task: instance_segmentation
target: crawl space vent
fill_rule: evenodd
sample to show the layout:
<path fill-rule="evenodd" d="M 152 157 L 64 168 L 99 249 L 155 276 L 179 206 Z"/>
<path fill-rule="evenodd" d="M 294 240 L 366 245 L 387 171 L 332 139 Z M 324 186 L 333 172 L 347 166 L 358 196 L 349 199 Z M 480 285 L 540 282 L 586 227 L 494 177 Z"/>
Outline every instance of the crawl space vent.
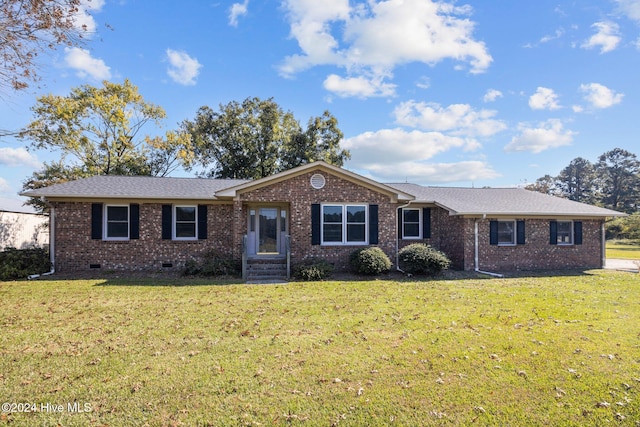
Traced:
<path fill-rule="evenodd" d="M 320 174 L 315 174 L 311 177 L 310 181 L 311 185 L 314 189 L 321 189 L 325 186 L 326 182 L 324 176 Z"/>

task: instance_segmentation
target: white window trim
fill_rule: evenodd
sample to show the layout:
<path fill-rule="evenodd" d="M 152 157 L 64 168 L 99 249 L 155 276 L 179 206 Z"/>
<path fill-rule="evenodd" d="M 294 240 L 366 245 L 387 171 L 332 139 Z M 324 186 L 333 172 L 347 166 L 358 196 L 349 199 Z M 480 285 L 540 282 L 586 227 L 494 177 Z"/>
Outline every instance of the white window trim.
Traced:
<path fill-rule="evenodd" d="M 423 240 L 422 234 L 423 226 L 423 208 L 403 208 L 401 213 L 402 217 L 402 240 Z M 418 236 L 405 236 L 405 228 L 404 211 L 406 210 L 416 210 L 419 212 L 418 231 Z M 411 222 L 410 224 L 415 224 Z"/>
<path fill-rule="evenodd" d="M 105 204 L 103 208 L 103 240 L 108 241 L 125 241 L 130 240 L 130 226 L 131 217 L 130 219 L 131 212 L 130 205 L 126 204 Z M 127 207 L 127 237 L 112 237 L 108 236 L 108 225 L 109 221 L 108 214 L 108 207 Z"/>
<path fill-rule="evenodd" d="M 198 240 L 198 205 L 172 205 L 172 239 L 179 241 L 193 241 Z M 176 236 L 176 226 L 178 221 L 177 218 L 177 208 L 195 208 L 195 235 L 192 237 L 180 237 Z"/>
<path fill-rule="evenodd" d="M 556 244 L 562 246 L 570 246 L 574 245 L 575 240 L 574 231 L 574 221 L 572 220 L 557 220 L 556 222 L 557 226 L 556 235 Z M 560 235 L 559 225 L 562 223 L 569 223 L 569 232 L 570 242 L 561 242 L 557 240 Z"/>
<path fill-rule="evenodd" d="M 502 219 L 498 220 L 498 246 L 517 246 L 517 221 L 514 219 Z M 508 222 L 512 223 L 512 241 L 510 242 L 501 242 L 499 241 L 500 231 L 500 223 L 503 222 Z"/>
<path fill-rule="evenodd" d="M 320 235 L 321 241 L 321 246 L 363 246 L 369 244 L 369 214 L 368 210 L 369 208 L 368 204 L 360 203 L 323 203 L 321 207 L 320 217 L 321 221 Z M 324 206 L 337 206 L 342 208 L 342 242 L 324 242 Z M 349 206 L 364 207 L 365 211 L 365 240 L 358 242 L 347 242 L 347 207 L 351 207 Z M 338 223 L 329 223 L 333 225 Z"/>

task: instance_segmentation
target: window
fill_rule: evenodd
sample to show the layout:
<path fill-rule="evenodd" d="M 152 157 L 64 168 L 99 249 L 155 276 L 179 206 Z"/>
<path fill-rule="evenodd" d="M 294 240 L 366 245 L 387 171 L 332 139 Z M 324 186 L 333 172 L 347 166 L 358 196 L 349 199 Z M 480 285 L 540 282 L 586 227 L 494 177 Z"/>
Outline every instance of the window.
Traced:
<path fill-rule="evenodd" d="M 402 239 L 417 239 L 421 238 L 420 231 L 421 213 L 421 209 L 408 209 L 406 208 L 402 210 Z"/>
<path fill-rule="evenodd" d="M 105 217 L 104 236 L 104 240 L 129 240 L 129 206 L 127 205 L 118 206 L 114 205 L 106 205 L 104 219 Z"/>
<path fill-rule="evenodd" d="M 367 205 L 322 205 L 322 244 L 367 244 Z"/>
<path fill-rule="evenodd" d="M 557 221 L 557 245 L 569 245 L 573 244 L 573 235 L 572 231 L 573 229 L 572 225 L 572 221 Z"/>
<path fill-rule="evenodd" d="M 179 240 L 182 239 L 197 239 L 197 206 L 174 206 L 174 216 L 175 220 L 174 227 L 174 238 Z"/>
<path fill-rule="evenodd" d="M 498 221 L 498 245 L 515 245 L 515 221 Z"/>

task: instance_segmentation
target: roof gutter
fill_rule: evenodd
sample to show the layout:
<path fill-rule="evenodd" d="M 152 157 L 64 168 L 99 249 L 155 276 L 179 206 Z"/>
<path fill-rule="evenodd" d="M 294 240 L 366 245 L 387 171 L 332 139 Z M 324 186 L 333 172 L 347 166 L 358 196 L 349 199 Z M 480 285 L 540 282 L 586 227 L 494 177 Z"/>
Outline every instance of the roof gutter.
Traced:
<path fill-rule="evenodd" d="M 38 274 L 29 275 L 26 279 L 31 280 L 38 278 L 42 276 L 46 276 L 51 275 L 55 273 L 55 223 L 56 215 L 55 208 L 45 199 L 47 198 L 42 197 L 42 201 L 46 203 L 49 207 L 50 211 L 50 219 L 49 230 L 50 234 L 49 243 L 50 259 L 51 267 L 50 271 L 44 273 Z"/>
<path fill-rule="evenodd" d="M 480 270 L 479 265 L 479 238 L 478 223 L 478 219 L 474 219 L 474 271 L 477 273 L 487 275 L 494 277 L 503 278 L 504 275 L 497 273 L 489 272 Z M 483 219 L 487 217 L 483 214 Z"/>

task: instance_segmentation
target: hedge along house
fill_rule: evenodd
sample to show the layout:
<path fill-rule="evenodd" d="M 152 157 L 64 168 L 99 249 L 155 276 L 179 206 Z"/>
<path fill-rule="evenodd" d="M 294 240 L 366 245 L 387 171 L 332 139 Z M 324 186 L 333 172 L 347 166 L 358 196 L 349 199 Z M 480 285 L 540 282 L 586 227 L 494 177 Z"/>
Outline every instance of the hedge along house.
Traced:
<path fill-rule="evenodd" d="M 292 265 L 313 259 L 324 259 L 340 269 L 347 269 L 350 252 L 358 248 L 377 245 L 395 262 L 399 249 L 411 243 L 427 243 L 446 253 L 456 269 L 499 272 L 527 269 L 600 268 L 604 265 L 604 222 L 606 218 L 623 215 L 618 212 L 521 189 L 463 188 L 426 187 L 413 184 L 384 184 L 323 162 L 315 162 L 254 181 L 180 178 L 97 176 L 21 193 L 30 197 L 41 197 L 49 203 L 52 260 L 56 271 L 69 272 L 95 269 L 112 270 L 170 270 L 182 268 L 187 261 L 212 251 L 221 257 L 242 260 L 244 278 L 268 275 L 288 277 Z"/>

